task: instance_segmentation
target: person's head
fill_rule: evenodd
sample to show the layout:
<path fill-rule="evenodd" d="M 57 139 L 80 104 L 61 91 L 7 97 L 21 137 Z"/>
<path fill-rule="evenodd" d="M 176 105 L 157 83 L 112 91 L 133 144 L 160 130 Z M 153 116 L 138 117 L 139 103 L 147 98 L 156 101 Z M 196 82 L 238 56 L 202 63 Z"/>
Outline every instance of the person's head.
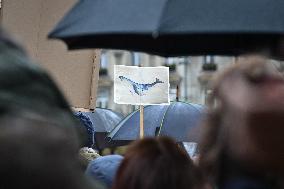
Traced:
<path fill-rule="evenodd" d="M 105 156 L 101 156 L 91 161 L 88 166 L 85 172 L 86 175 L 92 179 L 99 181 L 108 188 L 111 188 L 118 168 L 123 158 L 121 155 L 107 155 Z"/>
<path fill-rule="evenodd" d="M 203 141 L 200 146 L 200 165 L 207 174 L 214 179 L 220 179 L 220 174 L 225 174 L 223 168 L 229 164 L 243 170 L 250 172 L 257 172 L 261 171 L 276 174 L 284 171 L 284 165 L 283 161 L 284 155 L 284 149 L 283 145 L 284 141 L 283 137 L 284 131 L 284 81 L 282 76 L 268 60 L 258 56 L 242 58 L 234 65 L 219 76 L 214 83 L 211 99 L 211 103 L 208 109 L 207 119 L 203 122 L 204 130 Z"/>
<path fill-rule="evenodd" d="M 6 110 L 11 108 L 18 109 L 18 108 L 39 114 L 60 125 L 73 128 L 74 132 L 79 131 L 82 139 L 82 144 L 86 136 L 83 130 L 75 126 L 79 123 L 74 117 L 72 112 L 68 103 L 55 83 L 48 73 L 37 64 L 34 64 L 32 60 L 27 55 L 23 49 L 0 28 L 0 110 L 6 111 Z"/>
<path fill-rule="evenodd" d="M 38 188 L 47 189 L 51 188 L 70 189 L 77 189 L 88 185 L 80 168 L 77 155 L 78 143 L 78 139 L 71 128 L 61 126 L 51 121 L 46 119 L 40 115 L 24 110 L 17 109 L 0 114 L 0 175 L 2 188 Z"/>
<path fill-rule="evenodd" d="M 87 167 L 90 162 L 95 159 L 99 157 L 100 157 L 99 153 L 93 149 L 92 148 L 84 147 L 79 150 L 79 159 L 81 163 L 83 170 L 86 170 Z"/>
<path fill-rule="evenodd" d="M 197 173 L 192 161 L 186 152 L 171 139 L 166 137 L 160 137 L 158 138 L 148 138 L 136 141 L 130 145 L 126 152 L 124 159 L 119 167 L 113 187 L 113 189 L 166 189 L 168 188 L 185 189 L 195 188 L 199 182 Z"/>

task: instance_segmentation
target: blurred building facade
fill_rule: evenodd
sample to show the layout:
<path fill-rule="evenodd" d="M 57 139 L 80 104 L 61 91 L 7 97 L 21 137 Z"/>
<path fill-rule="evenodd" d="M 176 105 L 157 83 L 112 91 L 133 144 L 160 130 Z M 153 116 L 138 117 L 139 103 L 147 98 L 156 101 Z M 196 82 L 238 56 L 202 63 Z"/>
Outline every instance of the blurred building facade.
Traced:
<path fill-rule="evenodd" d="M 108 108 L 122 113 L 126 115 L 138 107 L 136 107 L 129 105 L 125 105 L 115 104 L 114 101 L 113 79 L 114 65 L 121 65 L 136 66 L 140 65 L 144 67 L 151 66 L 168 66 L 170 71 L 170 98 L 172 102 L 176 99 L 177 87 L 179 85 L 179 100 L 201 104 L 205 104 L 207 95 L 209 90 L 208 86 L 208 82 L 216 72 L 223 69 L 227 66 L 234 62 L 234 58 L 230 57 L 210 56 L 187 57 L 169 58 L 165 58 L 148 54 L 114 50 L 103 50 L 101 54 L 100 69 L 97 98 L 97 107 Z"/>
<path fill-rule="evenodd" d="M 178 84 L 180 92 L 179 100 L 202 104 L 206 103 L 207 95 L 210 91 L 208 84 L 214 74 L 234 62 L 234 58 L 230 57 L 210 56 L 171 58 L 166 59 L 161 57 L 138 53 L 114 50 L 102 50 L 100 61 L 100 66 L 98 65 L 100 52 L 96 50 L 73 51 L 69 52 L 63 42 L 51 40 L 47 40 L 46 36 L 64 14 L 76 1 L 74 0 L 29 0 L 25 1 L 13 0 L 8 0 L 4 1 L 0 0 L 0 19 L 3 27 L 16 36 L 26 48 L 31 57 L 37 61 L 51 73 L 61 88 L 73 107 L 92 109 L 96 106 L 115 110 L 124 114 L 131 112 L 135 107 L 128 105 L 119 105 L 114 103 L 113 98 L 113 68 L 115 64 L 151 66 L 157 66 L 166 65 L 170 67 L 170 92 L 171 100 L 175 100 L 176 94 L 176 87 Z M 284 72 L 284 64 L 274 61 L 280 71 Z M 99 74 L 98 90 L 97 89 L 97 82 Z M 101 66 L 100 70 L 97 69 Z"/>

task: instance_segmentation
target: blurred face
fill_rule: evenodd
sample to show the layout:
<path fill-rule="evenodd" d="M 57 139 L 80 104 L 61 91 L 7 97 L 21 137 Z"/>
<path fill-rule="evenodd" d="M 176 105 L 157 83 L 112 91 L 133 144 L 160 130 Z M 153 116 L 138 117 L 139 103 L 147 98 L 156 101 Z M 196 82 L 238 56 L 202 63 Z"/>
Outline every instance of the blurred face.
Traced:
<path fill-rule="evenodd" d="M 235 73 L 224 81 L 220 91 L 222 101 L 222 105 L 225 111 L 223 117 L 222 123 L 224 126 L 224 134 L 226 135 L 228 151 L 232 158 L 243 163 L 244 165 L 258 169 L 271 169 L 275 171 L 284 173 L 284 90 L 284 81 L 279 76 L 268 76 L 264 74 L 255 80 L 239 73 Z"/>

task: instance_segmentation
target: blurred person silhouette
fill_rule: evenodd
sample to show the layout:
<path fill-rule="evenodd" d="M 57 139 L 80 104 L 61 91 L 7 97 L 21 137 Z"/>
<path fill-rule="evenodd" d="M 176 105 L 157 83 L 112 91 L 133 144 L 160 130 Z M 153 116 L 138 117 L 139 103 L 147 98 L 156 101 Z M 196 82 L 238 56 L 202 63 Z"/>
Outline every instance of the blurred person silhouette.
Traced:
<path fill-rule="evenodd" d="M 62 127 L 55 122 L 51 121 L 40 115 L 33 112 L 18 108 L 3 111 L 0 111 L 0 175 L 1 179 L 0 188 L 11 189 L 19 188 L 62 189 L 72 189 L 97 188 L 101 188 L 97 185 L 94 185 L 84 177 L 83 171 L 80 168 L 77 154 L 79 145 L 78 138 L 70 127 Z"/>
<path fill-rule="evenodd" d="M 201 181 L 201 177 L 186 151 L 171 139 L 166 137 L 159 137 L 157 138 L 147 138 L 136 141 L 129 146 L 122 162 L 118 170 L 112 189 L 165 189 L 169 188 L 182 189 L 188 189 L 199 188 Z"/>
<path fill-rule="evenodd" d="M 1 179 L 0 188 L 56 188 L 61 189 L 66 188 L 70 189 L 74 188 L 91 188 L 95 185 L 85 179 L 82 169 L 78 169 L 78 148 L 86 141 L 86 134 L 76 125 L 80 124 L 74 116 L 67 102 L 56 85 L 47 73 L 37 65 L 32 63 L 23 49 L 16 43 L 0 28 L 0 155 L 0 173 Z"/>
<path fill-rule="evenodd" d="M 75 116 L 81 124 L 78 126 L 83 126 L 83 130 L 85 130 L 85 131 L 88 136 L 87 140 L 85 144 L 83 144 L 84 147 L 93 148 L 95 145 L 95 132 L 92 121 L 91 120 L 87 115 L 85 115 L 81 112 L 75 112 L 74 114 Z"/>
<path fill-rule="evenodd" d="M 69 127 L 73 129 L 75 133 L 79 135 L 82 145 L 87 140 L 87 136 L 82 128 L 76 126 L 81 123 L 79 123 L 74 116 L 70 108 L 68 103 L 63 96 L 60 91 L 47 72 L 34 63 L 27 55 L 23 48 L 21 47 L 0 28 L 0 108 L 4 111 L 6 109 L 15 108 L 13 109 L 22 108 L 34 112 L 43 116 L 47 119 L 57 123 L 58 126 Z"/>
<path fill-rule="evenodd" d="M 95 159 L 100 156 L 98 152 L 93 149 L 94 146 L 95 148 L 95 138 L 94 140 L 95 131 L 93 125 L 93 124 L 88 116 L 85 115 L 81 112 L 74 112 L 74 115 L 78 120 L 81 124 L 78 124 L 78 127 L 82 127 L 81 129 L 84 131 L 87 136 L 87 139 L 84 144 L 81 145 L 83 146 L 79 151 L 79 157 L 82 167 L 83 170 L 85 171 L 90 161 L 91 161 Z"/>
<path fill-rule="evenodd" d="M 279 183 L 283 182 L 284 166 L 284 82 L 283 75 L 277 71 L 275 67 L 266 59 L 260 56 L 248 56 L 239 59 L 237 63 L 219 75 L 213 84 L 213 90 L 208 110 L 208 114 L 203 124 L 203 141 L 200 145 L 200 155 L 199 164 L 201 168 L 214 185 L 221 189 L 242 189 L 279 188 L 281 187 Z"/>
<path fill-rule="evenodd" d="M 107 156 L 102 156 L 95 159 L 91 161 L 90 162 L 85 172 L 86 175 L 90 178 L 96 181 L 99 181 L 108 188 L 111 188 L 115 177 L 119 166 L 123 159 L 123 156 L 119 155 L 105 155 Z"/>

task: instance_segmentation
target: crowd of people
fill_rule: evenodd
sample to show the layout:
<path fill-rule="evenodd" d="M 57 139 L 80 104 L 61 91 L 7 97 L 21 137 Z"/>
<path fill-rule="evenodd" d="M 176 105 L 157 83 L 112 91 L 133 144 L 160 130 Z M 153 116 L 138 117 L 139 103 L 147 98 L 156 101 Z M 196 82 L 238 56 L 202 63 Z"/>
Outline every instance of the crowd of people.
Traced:
<path fill-rule="evenodd" d="M 197 189 L 279 189 L 284 188 L 284 84 L 283 76 L 265 57 L 257 56 L 248 56 L 240 58 L 236 63 L 217 77 L 212 84 L 212 92 L 205 118 L 200 126 L 203 133 L 199 144 L 198 157 L 193 160 L 182 147 L 172 139 L 165 137 L 147 138 L 135 141 L 128 147 L 126 153 L 122 156 L 118 155 L 100 156 L 91 148 L 93 143 L 88 134 L 82 127 L 78 127 L 79 123 L 60 91 L 46 72 L 31 61 L 21 47 L 1 31 L 0 36 L 0 173 L 1 179 L 0 188 L 35 188 L 82 189 L 91 188 L 98 189 L 102 188 L 117 189 Z M 82 157 L 85 163 L 82 167 Z"/>

